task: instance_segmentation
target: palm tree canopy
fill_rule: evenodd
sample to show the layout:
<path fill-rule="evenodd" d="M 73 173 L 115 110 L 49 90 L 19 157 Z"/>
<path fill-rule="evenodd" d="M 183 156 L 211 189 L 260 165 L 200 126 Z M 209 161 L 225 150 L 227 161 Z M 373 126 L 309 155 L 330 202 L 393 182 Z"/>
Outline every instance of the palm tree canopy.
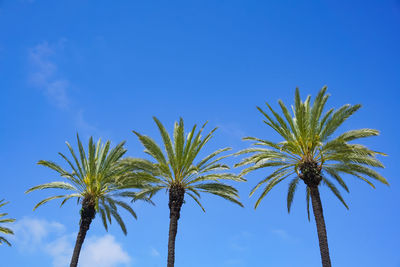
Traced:
<path fill-rule="evenodd" d="M 251 140 L 256 147 L 243 150 L 235 154 L 251 154 L 235 166 L 251 165 L 242 170 L 241 175 L 266 167 L 276 167 L 272 173 L 258 183 L 251 191 L 252 196 L 259 187 L 265 186 L 255 204 L 255 209 L 271 189 L 285 179 L 290 179 L 287 197 L 287 207 L 289 212 L 298 183 L 302 176 L 301 171 L 308 166 L 314 164 L 317 169 L 322 172 L 322 184 L 327 186 L 344 205 L 348 207 L 332 179 L 338 183 L 344 190 L 348 191 L 348 187 L 342 178 L 342 174 L 349 174 L 364 181 L 374 188 L 370 178 L 388 185 L 388 181 L 371 167 L 384 168 L 383 164 L 375 156 L 384 154 L 370 149 L 363 145 L 350 142 L 362 138 L 379 135 L 379 131 L 372 129 L 358 129 L 348 131 L 338 136 L 332 137 L 337 129 L 353 114 L 362 106 L 345 104 L 338 109 L 330 109 L 324 113 L 324 108 L 329 96 L 326 92 L 327 87 L 322 87 L 312 104 L 310 95 L 302 102 L 298 88 L 295 92 L 295 102 L 291 113 L 283 102 L 279 99 L 281 114 L 275 110 L 267 103 L 270 115 L 260 107 L 256 107 L 265 117 L 264 123 L 273 129 L 283 140 L 279 143 L 253 137 L 245 137 L 244 140 Z M 309 215 L 310 192 L 307 186 L 307 210 Z"/>
<path fill-rule="evenodd" d="M 172 140 L 162 123 L 156 117 L 152 117 L 157 125 L 163 141 L 165 153 L 155 141 L 151 138 L 134 131 L 142 144 L 145 148 L 145 153 L 149 154 L 155 161 L 154 163 L 145 159 L 133 158 L 124 159 L 126 165 L 133 169 L 140 169 L 143 171 L 133 174 L 147 181 L 148 185 L 137 193 L 136 197 L 152 196 L 159 191 L 163 189 L 168 190 L 173 187 L 181 188 L 205 211 L 200 201 L 200 193 L 204 192 L 216 195 L 242 206 L 238 199 L 239 198 L 238 191 L 233 187 L 227 184 L 221 182 L 221 180 L 245 181 L 245 179 L 234 174 L 226 172 L 230 167 L 220 162 L 228 155 L 221 156 L 222 153 L 231 150 L 231 148 L 225 148 L 215 151 L 199 161 L 196 160 L 199 153 L 208 141 L 212 138 L 215 128 L 203 137 L 202 134 L 206 124 L 203 125 L 200 130 L 196 131 L 197 126 L 195 124 L 191 131 L 185 136 L 183 119 L 181 118 L 179 122 L 175 122 Z M 125 184 L 129 186 L 129 179 L 125 179 Z"/>
<path fill-rule="evenodd" d="M 2 226 L 3 223 L 11 223 L 15 221 L 15 219 L 7 218 L 3 218 L 9 214 L 7 213 L 0 213 L 0 233 L 13 235 L 14 234 L 12 230 L 6 227 Z M 11 244 L 7 239 L 2 236 L 0 236 L 0 244 L 6 243 L 8 246 L 11 246 Z M 10 202 L 4 202 L 4 198 L 3 200 L 0 200 L 0 208 L 4 206 Z"/>
<path fill-rule="evenodd" d="M 100 213 L 105 228 L 107 229 L 112 217 L 116 220 L 125 234 L 127 233 L 125 225 L 118 211 L 117 206 L 121 207 L 126 210 L 136 219 L 136 214 L 132 208 L 125 202 L 120 199 L 124 197 L 132 197 L 134 193 L 124 189 L 117 181 L 120 177 L 129 176 L 127 169 L 120 164 L 122 156 L 127 152 L 124 146 L 125 142 L 120 143 L 111 150 L 111 142 L 107 141 L 104 145 L 99 138 L 97 144 L 93 142 L 93 138 L 89 137 L 88 150 L 86 154 L 78 134 L 77 139 L 79 154 L 76 153 L 68 142 L 66 142 L 72 159 L 67 158 L 63 153 L 58 153 L 66 162 L 71 170 L 67 171 L 56 163 L 51 161 L 41 160 L 37 163 L 55 171 L 66 180 L 64 181 L 58 181 L 35 186 L 26 191 L 26 194 L 36 190 L 49 189 L 60 189 L 68 191 L 68 193 L 49 197 L 36 204 L 35 209 L 51 200 L 58 199 L 62 199 L 61 206 L 65 204 L 70 198 L 77 198 L 78 202 L 85 199 L 94 204 L 96 212 Z"/>

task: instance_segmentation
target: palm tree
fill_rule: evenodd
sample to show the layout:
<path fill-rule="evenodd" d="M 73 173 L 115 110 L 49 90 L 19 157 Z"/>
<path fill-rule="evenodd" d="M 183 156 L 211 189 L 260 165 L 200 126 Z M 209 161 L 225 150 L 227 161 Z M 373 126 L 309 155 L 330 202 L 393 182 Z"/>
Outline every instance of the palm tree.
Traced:
<path fill-rule="evenodd" d="M 358 144 L 354 144 L 349 142 L 362 138 L 379 135 L 379 131 L 372 129 L 360 129 L 348 131 L 336 137 L 332 137 L 340 125 L 361 107 L 361 105 L 345 105 L 336 110 L 332 108 L 322 115 L 324 108 L 329 96 L 326 92 L 327 87 L 323 87 L 318 94 L 311 106 L 309 95 L 304 102 L 300 98 L 299 89 L 295 93 L 295 103 L 292 116 L 283 102 L 279 99 L 279 103 L 283 117 L 267 104 L 272 115 L 268 115 L 263 109 L 256 107 L 266 118 L 265 123 L 280 135 L 284 140 L 278 143 L 253 137 L 247 137 L 243 140 L 250 140 L 258 147 L 245 149 L 236 154 L 251 154 L 235 166 L 251 165 L 242 170 L 241 175 L 263 168 L 272 167 L 276 168 L 272 173 L 258 183 L 251 191 L 250 196 L 261 186 L 265 186 L 255 204 L 255 209 L 274 186 L 286 179 L 290 179 L 287 197 L 287 207 L 289 212 L 298 183 L 301 179 L 306 186 L 307 213 L 310 220 L 309 203 L 311 198 L 312 206 L 317 228 L 322 263 L 323 267 L 330 267 L 331 263 L 329 253 L 326 230 L 319 190 L 319 185 L 326 185 L 347 209 L 348 207 L 331 178 L 347 191 L 349 189 L 342 178 L 342 174 L 349 174 L 364 181 L 374 188 L 374 186 L 367 178 L 371 178 L 388 185 L 387 180 L 370 167 L 384 168 L 383 164 L 377 159 L 375 155 L 385 155 Z"/>
<path fill-rule="evenodd" d="M 196 133 L 196 124 L 185 138 L 184 127 L 184 123 L 181 118 L 179 123 L 175 122 L 172 142 L 168 133 L 162 124 L 157 118 L 153 117 L 158 127 L 165 147 L 166 156 L 154 140 L 137 132 L 133 131 L 138 137 L 140 141 L 145 148 L 145 152 L 151 156 L 155 161 L 155 163 L 142 159 L 126 159 L 127 165 L 129 165 L 134 169 L 143 169 L 143 179 L 148 180 L 148 185 L 143 189 L 137 193 L 136 197 L 152 196 L 162 189 L 166 189 L 169 193 L 170 224 L 169 229 L 168 254 L 167 267 L 173 267 L 175 260 L 175 242 L 180 214 L 181 208 L 184 202 L 184 198 L 185 194 L 190 197 L 205 211 L 200 201 L 200 193 L 210 193 L 218 196 L 242 206 L 238 199 L 239 198 L 237 190 L 232 186 L 222 183 L 220 180 L 244 181 L 244 179 L 236 175 L 229 173 L 215 173 L 215 171 L 226 170 L 230 168 L 226 165 L 219 162 L 228 156 L 218 156 L 222 153 L 231 149 L 226 148 L 215 151 L 201 160 L 194 163 L 199 153 L 207 142 L 211 139 L 216 128 L 203 137 L 201 135 L 206 124 Z M 125 182 L 129 184 L 129 178 Z"/>
<path fill-rule="evenodd" d="M 69 160 L 62 152 L 58 154 L 64 159 L 71 169 L 71 171 L 67 171 L 57 164 L 51 161 L 40 160 L 38 164 L 49 168 L 55 171 L 61 176 L 66 179 L 66 182 L 62 181 L 53 182 L 35 186 L 25 192 L 28 193 L 36 190 L 49 189 L 49 188 L 70 191 L 66 194 L 52 196 L 41 201 L 33 208 L 35 209 L 51 200 L 58 199 L 63 199 L 61 206 L 65 204 L 70 198 L 77 198 L 81 204 L 80 217 L 80 226 L 71 260 L 70 266 L 73 267 L 77 266 L 78 261 L 81 248 L 90 225 L 96 214 L 100 213 L 106 231 L 113 216 L 126 236 L 127 232 L 126 227 L 118 211 L 117 206 L 121 207 L 126 210 L 136 219 L 136 215 L 134 211 L 128 204 L 121 200 L 121 197 L 133 197 L 133 193 L 125 190 L 116 180 L 127 175 L 127 169 L 120 164 L 121 158 L 126 152 L 123 146 L 125 142 L 121 142 L 111 150 L 109 141 L 102 145 L 100 138 L 95 145 L 92 136 L 89 140 L 87 157 L 78 135 L 77 139 L 79 151 L 79 155 L 76 154 L 70 144 L 66 142 L 73 160 Z"/>
<path fill-rule="evenodd" d="M 6 223 L 10 223 L 15 221 L 15 219 L 12 219 L 2 218 L 8 215 L 8 213 L 1 213 L 0 216 L 0 222 L 1 224 Z M 9 234 L 13 235 L 14 234 L 12 230 L 6 227 L 0 226 L 0 233 Z M 11 246 L 11 244 L 7 239 L 2 236 L 0 236 L 0 244 L 6 243 L 8 246 Z M 10 202 L 4 202 L 4 198 L 3 200 L 0 200 L 0 208 L 4 206 Z"/>

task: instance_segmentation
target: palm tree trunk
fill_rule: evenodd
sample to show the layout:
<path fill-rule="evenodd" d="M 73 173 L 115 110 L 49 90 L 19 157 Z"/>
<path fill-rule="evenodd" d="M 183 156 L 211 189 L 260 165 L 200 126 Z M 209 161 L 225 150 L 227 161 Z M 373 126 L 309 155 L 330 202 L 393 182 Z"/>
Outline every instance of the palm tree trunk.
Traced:
<path fill-rule="evenodd" d="M 323 214 L 323 210 L 319 192 L 318 187 L 319 186 L 309 186 L 310 190 L 313 211 L 315 218 L 317 229 L 321 258 L 323 267 L 331 267 L 331 262 L 329 252 L 325 222 Z"/>
<path fill-rule="evenodd" d="M 167 267 L 174 267 L 175 257 L 175 242 L 177 233 L 178 225 L 178 221 L 180 217 L 180 212 L 184 199 L 184 194 L 185 192 L 183 188 L 179 187 L 171 187 L 169 191 L 169 197 L 170 219 L 169 233 L 168 248 L 168 252 Z"/>
<path fill-rule="evenodd" d="M 86 234 L 89 229 L 91 223 L 95 216 L 96 210 L 95 212 L 94 204 L 89 201 L 88 199 L 84 199 L 82 203 L 81 216 L 79 233 L 78 233 L 75 246 L 71 260 L 70 267 L 75 267 L 77 266 L 80 253 Z"/>

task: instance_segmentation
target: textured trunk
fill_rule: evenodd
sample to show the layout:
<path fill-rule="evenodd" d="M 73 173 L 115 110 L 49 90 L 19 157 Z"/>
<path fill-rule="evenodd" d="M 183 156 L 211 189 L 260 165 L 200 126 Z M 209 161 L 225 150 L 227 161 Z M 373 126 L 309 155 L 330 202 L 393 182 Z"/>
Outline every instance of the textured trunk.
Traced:
<path fill-rule="evenodd" d="M 309 186 L 310 190 L 313 211 L 315 218 L 317 229 L 321 258 L 323 267 L 331 267 L 331 262 L 329 252 L 325 222 L 323 214 L 323 210 L 319 192 L 318 187 L 319 186 Z"/>
<path fill-rule="evenodd" d="M 71 260 L 70 267 L 76 267 L 78 263 L 79 256 L 81 249 L 83 243 L 87 232 L 93 219 L 95 216 L 95 211 L 94 204 L 89 201 L 88 199 L 84 199 L 82 203 L 81 216 L 79 232 L 77 236 L 75 247 L 73 253 Z"/>
<path fill-rule="evenodd" d="M 167 267 L 174 267 L 175 257 L 175 243 L 178 226 L 178 221 L 180 217 L 180 212 L 184 199 L 184 194 L 185 192 L 183 188 L 179 187 L 172 186 L 169 191 L 169 198 L 170 220 L 169 233 L 168 248 L 168 252 Z"/>

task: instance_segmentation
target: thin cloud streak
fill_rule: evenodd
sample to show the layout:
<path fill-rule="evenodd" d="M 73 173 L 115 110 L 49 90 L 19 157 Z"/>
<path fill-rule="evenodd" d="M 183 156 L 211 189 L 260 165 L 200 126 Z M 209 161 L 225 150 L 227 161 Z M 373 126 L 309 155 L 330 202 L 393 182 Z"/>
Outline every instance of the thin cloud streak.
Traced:
<path fill-rule="evenodd" d="M 160 252 L 156 249 L 153 247 L 152 246 L 150 253 L 151 256 L 154 257 L 160 257 Z"/>
<path fill-rule="evenodd" d="M 46 41 L 29 50 L 29 60 L 32 68 L 28 78 L 31 85 L 41 90 L 53 105 L 61 109 L 66 109 L 71 104 L 67 94 L 67 90 L 69 86 L 69 81 L 60 77 L 59 78 L 57 65 L 50 59 L 55 53 L 55 48 L 51 47 Z M 63 47 L 65 41 L 61 41 L 56 45 L 59 49 Z"/>
<path fill-rule="evenodd" d="M 271 230 L 271 233 L 278 237 L 280 239 L 284 241 L 292 243 L 297 242 L 297 239 L 291 235 L 285 230 L 281 229 L 275 229 Z"/>
<path fill-rule="evenodd" d="M 67 41 L 66 39 L 62 39 L 56 43 L 50 44 L 46 41 L 45 41 L 29 49 L 29 60 L 31 68 L 28 77 L 28 81 L 30 85 L 40 90 L 43 94 L 53 106 L 70 114 L 75 122 L 77 128 L 90 136 L 100 131 L 98 129 L 87 121 L 84 116 L 84 110 L 80 107 L 76 105 L 70 96 L 69 89 L 71 85 L 70 81 L 64 77 L 59 73 L 55 58 L 57 54 L 63 51 Z"/>

